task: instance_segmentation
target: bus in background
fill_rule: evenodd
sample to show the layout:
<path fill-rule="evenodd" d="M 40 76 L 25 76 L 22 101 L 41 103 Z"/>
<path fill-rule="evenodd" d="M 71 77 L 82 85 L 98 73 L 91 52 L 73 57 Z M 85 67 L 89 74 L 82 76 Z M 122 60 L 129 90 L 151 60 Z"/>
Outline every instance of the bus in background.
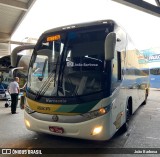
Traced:
<path fill-rule="evenodd" d="M 0 100 L 3 99 L 10 100 L 11 98 L 9 93 L 8 92 L 8 86 L 11 81 L 13 81 L 13 77 L 17 76 L 18 77 L 20 78 L 20 83 L 19 81 L 20 88 L 24 87 L 25 83 L 26 83 L 28 68 L 31 56 L 32 50 L 33 52 L 34 44 L 27 44 L 29 45 L 17 46 L 12 52 L 13 54 L 1 57 L 0 60 Z M 18 97 L 20 99 L 23 94 L 21 91 Z M 8 107 L 9 105 L 10 104 L 6 103 L 5 107 Z"/>
<path fill-rule="evenodd" d="M 23 87 L 26 82 L 28 74 L 28 70 L 29 64 L 33 50 L 35 45 L 33 44 L 29 44 L 27 45 L 18 46 L 12 51 L 11 56 L 11 65 L 12 69 L 10 71 L 10 76 L 11 78 L 15 77 L 19 77 L 20 79 L 20 83 L 19 81 L 20 88 Z"/>
<path fill-rule="evenodd" d="M 6 76 L 9 71 L 9 68 L 1 67 L 0 70 L 0 100 L 9 100 L 11 98 L 9 94 L 7 88 L 8 90 L 8 83 L 4 82 L 6 81 Z"/>
<path fill-rule="evenodd" d="M 150 87 L 153 88 L 160 88 L 160 67 L 156 68 L 150 68 Z"/>
<path fill-rule="evenodd" d="M 125 132 L 127 129 L 127 122 L 130 117 L 142 103 L 146 103 L 149 87 L 149 70 L 146 63 L 139 64 L 138 59 L 140 53 L 133 45 L 131 40 L 127 33 L 114 20 L 103 20 L 93 22 L 71 25 L 52 29 L 43 33 L 39 39 L 35 47 L 29 64 L 28 77 L 26 91 L 26 100 L 24 114 L 25 122 L 27 129 L 38 132 L 48 133 L 49 134 L 69 137 L 96 140 L 109 140 L 120 128 Z"/>
<path fill-rule="evenodd" d="M 150 76 L 150 87 L 152 88 L 159 89 L 160 87 L 160 64 L 159 66 L 160 62 L 160 54 L 156 54 L 156 53 L 152 55 L 150 55 L 148 60 L 149 60 Z M 159 53 L 160 49 L 156 48 L 158 49 L 155 49 L 157 53 Z"/>
<path fill-rule="evenodd" d="M 140 57 L 139 60 L 141 62 L 145 62 L 143 61 L 147 62 L 150 70 L 150 88 L 160 88 L 160 64 L 159 66 L 160 62 L 160 56 L 159 51 L 160 53 L 160 48 L 158 47 L 154 48 L 152 48 L 144 50 L 141 50 L 141 52 L 143 55 L 143 57 Z"/>

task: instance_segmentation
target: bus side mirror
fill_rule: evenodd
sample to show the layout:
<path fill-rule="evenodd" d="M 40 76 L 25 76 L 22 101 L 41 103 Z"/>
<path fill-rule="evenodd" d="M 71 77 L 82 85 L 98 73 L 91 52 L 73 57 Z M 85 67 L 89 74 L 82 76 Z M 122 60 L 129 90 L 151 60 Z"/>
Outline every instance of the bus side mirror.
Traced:
<path fill-rule="evenodd" d="M 105 60 L 110 60 L 114 59 L 114 54 L 116 43 L 116 33 L 112 32 L 108 34 L 105 40 Z"/>

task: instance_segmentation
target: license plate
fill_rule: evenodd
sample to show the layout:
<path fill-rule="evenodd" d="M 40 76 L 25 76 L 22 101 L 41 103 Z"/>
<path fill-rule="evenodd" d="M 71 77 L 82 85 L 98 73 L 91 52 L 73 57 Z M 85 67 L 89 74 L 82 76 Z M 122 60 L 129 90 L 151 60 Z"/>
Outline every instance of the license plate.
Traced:
<path fill-rule="evenodd" d="M 52 132 L 60 134 L 63 134 L 64 133 L 64 129 L 61 127 L 53 126 L 49 126 L 49 130 Z"/>

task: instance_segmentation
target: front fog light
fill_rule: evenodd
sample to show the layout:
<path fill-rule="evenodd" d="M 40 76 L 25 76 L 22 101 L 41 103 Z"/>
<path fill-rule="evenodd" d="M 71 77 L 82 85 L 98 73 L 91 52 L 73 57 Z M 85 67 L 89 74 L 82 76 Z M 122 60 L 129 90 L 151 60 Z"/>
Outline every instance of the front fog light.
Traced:
<path fill-rule="evenodd" d="M 95 135 L 100 134 L 103 128 L 102 126 L 97 126 L 99 127 L 95 127 L 93 130 L 92 135 Z"/>
<path fill-rule="evenodd" d="M 30 122 L 27 120 L 25 120 L 25 122 L 26 126 L 30 128 Z"/>

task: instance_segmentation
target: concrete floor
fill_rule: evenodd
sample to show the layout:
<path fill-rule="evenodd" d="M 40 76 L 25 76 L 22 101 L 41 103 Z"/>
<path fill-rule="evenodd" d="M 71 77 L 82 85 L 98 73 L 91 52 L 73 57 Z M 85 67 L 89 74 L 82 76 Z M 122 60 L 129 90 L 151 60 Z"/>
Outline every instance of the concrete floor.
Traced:
<path fill-rule="evenodd" d="M 58 148 L 86 148 L 91 152 L 88 154 L 80 154 L 82 155 L 74 154 L 62 154 L 46 155 L 49 156 L 88 156 L 86 157 L 94 156 L 117 157 L 131 157 L 133 156 L 138 157 L 149 156 L 147 157 L 156 156 L 160 156 L 160 154 L 155 155 L 149 154 L 150 155 L 142 154 L 111 154 L 103 154 L 103 152 L 100 152 L 100 154 L 91 154 L 97 148 L 105 148 L 99 151 L 103 151 L 107 148 L 112 148 L 110 149 L 117 148 L 159 148 L 159 153 L 160 151 L 160 90 L 151 90 L 149 95 L 148 100 L 146 105 L 140 107 L 131 118 L 129 124 L 129 128 L 127 132 L 123 134 L 119 132 L 109 141 L 101 142 L 89 141 L 62 137 L 54 136 L 46 134 L 38 134 L 34 132 L 28 131 L 25 127 L 23 120 L 23 110 L 17 108 L 18 114 L 11 115 L 10 111 L 10 107 L 5 109 L 4 105 L 5 101 L 0 101 L 0 148 Z M 7 155 L 7 156 L 22 156 L 22 155 Z M 85 149 L 81 149 L 78 151 L 82 151 Z M 59 150 L 63 152 L 63 149 Z M 46 156 L 45 154 L 40 156 Z M 28 155 L 23 155 L 24 156 Z"/>

